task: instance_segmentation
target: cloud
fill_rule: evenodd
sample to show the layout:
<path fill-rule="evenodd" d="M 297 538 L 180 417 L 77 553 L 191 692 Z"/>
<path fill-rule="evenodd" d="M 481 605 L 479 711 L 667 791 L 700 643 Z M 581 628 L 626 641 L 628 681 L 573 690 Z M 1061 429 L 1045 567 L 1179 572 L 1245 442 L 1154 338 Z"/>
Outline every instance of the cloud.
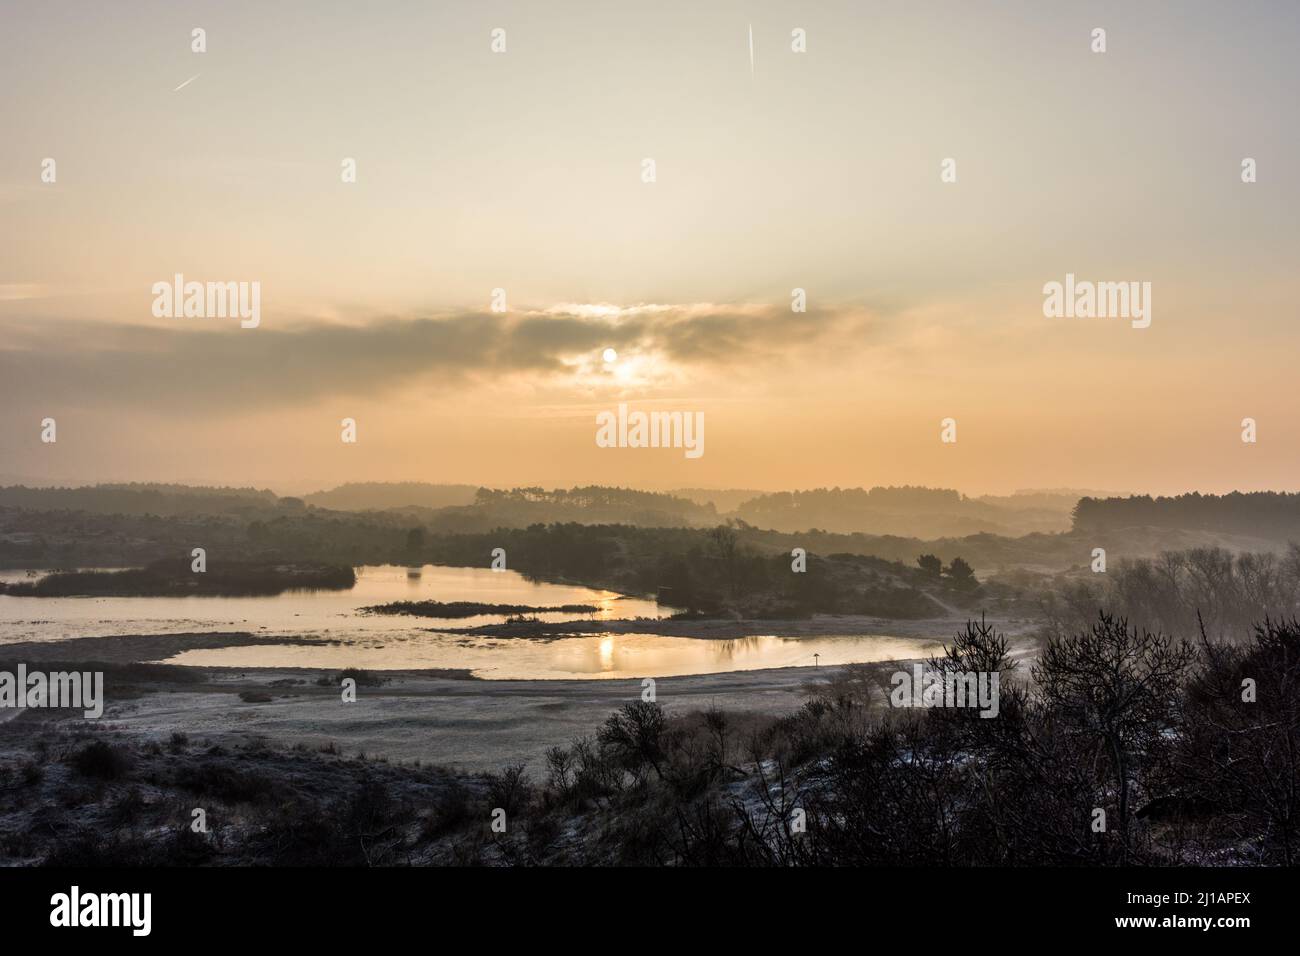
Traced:
<path fill-rule="evenodd" d="M 310 323 L 281 329 L 264 320 L 258 329 L 241 329 L 235 319 L 168 319 L 156 325 L 131 325 L 73 320 L 8 323 L 0 358 L 0 373 L 8 399 L 100 406 L 142 406 L 188 414 L 233 412 L 250 407 L 304 405 L 324 398 L 384 394 L 415 386 L 430 390 L 485 382 L 490 377 L 523 377 L 557 385 L 605 348 L 656 356 L 672 365 L 725 367 L 808 348 L 827 337 L 858 334 L 867 317 L 855 310 L 828 310 L 798 314 L 772 307 L 693 305 L 571 306 L 507 314 L 465 313 L 413 318 L 383 317 L 356 324 Z"/>

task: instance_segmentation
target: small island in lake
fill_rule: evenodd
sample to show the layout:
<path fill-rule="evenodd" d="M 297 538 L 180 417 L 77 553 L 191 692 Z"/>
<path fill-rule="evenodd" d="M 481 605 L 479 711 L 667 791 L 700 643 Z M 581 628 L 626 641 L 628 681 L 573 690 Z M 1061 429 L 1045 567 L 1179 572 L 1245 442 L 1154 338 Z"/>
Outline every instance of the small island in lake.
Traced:
<path fill-rule="evenodd" d="M 470 602 L 443 602 L 427 600 L 423 601 L 400 601 L 360 608 L 362 612 L 375 614 L 404 615 L 437 618 L 465 618 L 482 615 L 508 614 L 512 615 L 542 613 L 593 613 L 598 610 L 597 606 L 586 604 L 570 604 L 555 606 L 540 606 Z"/>

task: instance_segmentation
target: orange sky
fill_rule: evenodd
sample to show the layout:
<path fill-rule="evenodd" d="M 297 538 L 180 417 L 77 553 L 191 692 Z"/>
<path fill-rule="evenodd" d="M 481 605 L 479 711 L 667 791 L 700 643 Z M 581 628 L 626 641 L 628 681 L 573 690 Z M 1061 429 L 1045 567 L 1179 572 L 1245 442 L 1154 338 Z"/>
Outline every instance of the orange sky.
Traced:
<path fill-rule="evenodd" d="M 1295 9 L 1249 19 L 1213 4 L 1096 4 L 1083 13 L 990 3 L 892 5 L 752 3 L 627 5 L 386 4 L 361 16 L 343 3 L 157 4 L 116 11 L 80 3 L 40 5 L 9 14 L 0 44 L 0 123 L 0 480 L 182 480 L 307 488 L 350 480 L 775 488 L 912 483 L 956 487 L 969 493 L 1066 486 L 1154 492 L 1298 489 L 1300 428 L 1295 395 L 1297 134 L 1278 111 L 1297 91 Z M 616 405 L 704 412 L 707 452 L 596 447 L 595 415 Z M 1153 323 L 1043 317 L 1043 286 L 1065 278 L 1152 283 Z M 259 327 L 228 319 L 155 317 L 151 286 L 178 273 L 197 281 L 260 283 Z M 1241 183 L 1241 158 L 1257 159 L 1258 182 Z M 341 418 L 358 421 L 358 442 L 340 441 Z M 1242 418 L 1258 421 L 1258 442 L 1240 441 Z M 43 418 L 57 419 L 58 442 L 40 441 Z M 807 31 L 807 53 L 790 51 L 791 29 Z M 957 442 L 940 442 L 942 419 L 957 420 Z M 808 312 L 791 312 L 792 289 L 807 290 Z M 1095 26 L 1107 28 L 1106 53 L 1089 49 Z M 206 29 L 206 53 L 191 52 L 193 27 Z M 489 49 L 495 27 L 507 30 L 506 53 Z M 41 181 L 43 159 L 57 160 L 56 182 Z M 940 181 L 947 157 L 956 160 L 957 182 Z M 342 182 L 344 160 L 356 159 L 357 182 Z M 506 312 L 490 310 L 496 288 L 505 289 Z M 655 160 L 656 182 L 642 181 L 644 159 Z"/>

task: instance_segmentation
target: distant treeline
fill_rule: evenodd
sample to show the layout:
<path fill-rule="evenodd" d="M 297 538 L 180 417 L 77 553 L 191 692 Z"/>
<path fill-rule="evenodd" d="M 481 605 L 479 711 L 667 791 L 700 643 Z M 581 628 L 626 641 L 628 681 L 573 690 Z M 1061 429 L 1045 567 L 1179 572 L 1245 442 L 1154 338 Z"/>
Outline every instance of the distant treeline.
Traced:
<path fill-rule="evenodd" d="M 344 484 L 332 489 L 304 495 L 303 499 L 308 505 L 335 510 L 351 511 L 382 510 L 413 507 L 428 508 L 463 507 L 474 503 L 477 487 L 473 485 L 455 484 L 445 485 L 420 482 L 362 482 Z"/>
<path fill-rule="evenodd" d="M 569 489 L 546 490 L 537 486 L 502 490 L 479 488 L 474 506 L 488 512 L 498 521 L 505 524 L 525 525 L 540 521 L 555 522 L 580 521 L 587 523 L 619 522 L 641 526 L 703 526 L 717 522 L 717 512 L 712 504 L 703 504 L 670 494 L 601 486 L 588 486 Z"/>
<path fill-rule="evenodd" d="M 829 502 L 837 505 L 878 507 L 910 510 L 924 508 L 955 508 L 963 502 L 963 497 L 957 490 L 919 486 L 877 486 L 869 489 L 857 488 L 819 488 L 806 491 L 780 492 L 763 495 L 746 503 L 749 508 L 757 512 L 776 509 L 810 510 Z"/>
<path fill-rule="evenodd" d="M 1075 497 L 1048 494 L 967 499 L 954 490 L 917 487 L 829 489 L 754 495 L 740 491 L 667 493 L 601 486 L 550 489 L 527 487 L 504 489 L 406 482 L 402 483 L 354 483 L 300 497 L 278 497 L 269 490 L 153 484 L 108 485 L 74 488 L 0 488 L 0 506 L 46 511 L 66 510 L 102 514 L 179 516 L 226 515 L 260 518 L 315 508 L 337 512 L 399 512 L 435 533 L 470 533 L 542 523 L 624 524 L 639 527 L 710 527 L 731 518 L 759 528 L 785 532 L 864 533 L 930 539 L 984 533 L 1012 535 L 1067 531 Z M 735 512 L 718 506 L 710 494 Z"/>
<path fill-rule="evenodd" d="M 59 571 L 34 581 L 0 584 L 0 594 L 23 597 L 113 596 L 118 597 L 185 596 L 268 596 L 291 590 L 346 590 L 356 585 L 353 567 L 316 564 L 282 564 L 214 559 L 204 572 L 195 572 L 187 559 L 164 559 L 140 568 L 112 571 Z"/>
<path fill-rule="evenodd" d="M 301 497 L 278 497 L 268 490 L 151 485 L 105 485 L 75 488 L 0 487 L 0 506 L 49 512 L 66 511 L 132 516 L 234 516 L 265 519 L 280 514 L 317 508 L 334 512 L 399 512 L 435 533 L 483 532 L 499 527 L 523 527 L 538 523 L 626 524 L 642 527 L 708 527 L 718 522 L 717 510 L 710 502 L 701 503 L 669 494 L 599 486 L 549 490 L 531 487 L 506 490 L 417 483 L 361 483 Z"/>
<path fill-rule="evenodd" d="M 745 501 L 762 496 L 764 492 L 751 489 L 716 489 L 694 488 L 674 488 L 668 493 L 702 504 L 712 504 L 720 514 L 732 513 Z"/>
<path fill-rule="evenodd" d="M 1300 537 L 1300 494 L 1277 492 L 1230 493 L 1222 496 L 1193 493 L 1171 497 L 1138 496 L 1101 499 L 1086 497 L 1079 500 L 1072 515 L 1074 531 L 1087 533 L 1141 526 L 1172 528 L 1257 536 L 1285 541 Z"/>
<path fill-rule="evenodd" d="M 834 532 L 863 532 L 928 537 L 955 536 L 985 532 L 1013 534 L 1067 530 L 1070 509 L 1076 499 L 1067 497 L 1037 496 L 970 499 L 951 489 L 903 486 L 863 488 L 828 488 L 765 494 L 739 504 L 733 516 L 755 527 L 791 532 L 819 529 Z"/>
<path fill-rule="evenodd" d="M 128 515 L 237 514 L 274 511 L 284 501 L 287 507 L 303 505 L 296 499 L 279 499 L 271 491 L 246 488 L 203 487 L 157 484 L 106 484 L 74 488 L 33 488 L 22 486 L 0 487 L 0 506 L 45 510 L 66 510 Z"/>
<path fill-rule="evenodd" d="M 852 536 L 785 535 L 740 527 L 691 528 L 557 523 L 470 533 L 440 533 L 412 523 L 404 512 L 341 513 L 312 509 L 247 520 L 230 516 L 180 517 L 106 515 L 0 509 L 0 568 L 129 567 L 188 553 L 198 545 L 229 560 L 347 564 L 434 564 L 487 568 L 496 547 L 507 550 L 507 567 L 544 580 L 566 580 L 628 593 L 658 595 L 663 588 L 665 604 L 706 612 L 733 610 L 753 617 L 825 612 L 916 618 L 939 612 L 923 591 L 945 592 L 950 582 L 933 578 L 914 564 L 917 555 L 930 550 L 951 562 L 952 548 Z M 854 552 L 873 539 L 900 555 L 896 561 Z M 807 573 L 793 573 L 791 550 L 797 546 L 807 551 Z M 955 588 L 946 603 L 961 605 L 975 598 L 967 588 Z M 979 572 L 980 560 L 967 557 Z"/>
<path fill-rule="evenodd" d="M 928 598 L 922 588 L 944 592 L 957 604 L 972 600 L 974 581 L 961 588 L 935 579 L 919 568 L 862 555 L 808 553 L 806 571 L 793 572 L 790 551 L 774 553 L 749 541 L 744 530 L 721 525 L 711 529 L 637 528 L 567 524 L 498 530 L 486 535 L 441 536 L 422 543 L 421 553 L 433 562 L 457 565 L 485 565 L 494 547 L 505 548 L 509 567 L 537 577 L 595 584 L 625 592 L 658 596 L 667 605 L 705 614 L 736 613 L 752 618 L 786 618 L 831 613 L 907 618 L 941 616 L 945 611 Z"/>
<path fill-rule="evenodd" d="M 0 507 L 0 568 L 134 567 L 164 557 L 187 554 L 196 545 L 253 558 L 273 556 L 288 560 L 311 560 L 353 564 L 413 563 L 422 555 L 425 562 L 488 566 L 491 547 L 505 544 L 490 516 L 480 512 L 471 519 L 449 521 L 446 513 L 457 509 L 353 513 L 279 506 L 244 514 L 108 514 L 77 510 Z M 1088 561 L 1090 547 L 1103 546 L 1127 553 L 1149 553 L 1186 545 L 1177 531 L 1151 536 L 1140 550 L 1105 539 L 1036 534 L 1018 538 L 984 535 L 936 539 L 822 532 L 782 533 L 735 524 L 742 541 L 763 551 L 788 553 L 797 546 L 813 554 L 847 553 L 869 555 L 912 566 L 920 555 L 931 552 L 947 563 L 959 555 L 984 573 L 1013 562 L 1062 568 Z M 617 521 L 597 524 L 537 521 L 515 526 L 516 531 L 553 526 L 552 533 L 575 539 L 566 574 L 576 579 L 604 584 L 619 575 L 607 556 L 629 551 L 684 550 L 708 529 L 675 525 L 637 527 Z M 467 560 L 452 560 L 438 542 L 474 538 L 479 549 L 490 540 L 489 550 L 466 555 Z M 550 574 L 545 553 L 534 555 L 540 576 Z M 509 567 L 524 569 L 513 558 Z"/>

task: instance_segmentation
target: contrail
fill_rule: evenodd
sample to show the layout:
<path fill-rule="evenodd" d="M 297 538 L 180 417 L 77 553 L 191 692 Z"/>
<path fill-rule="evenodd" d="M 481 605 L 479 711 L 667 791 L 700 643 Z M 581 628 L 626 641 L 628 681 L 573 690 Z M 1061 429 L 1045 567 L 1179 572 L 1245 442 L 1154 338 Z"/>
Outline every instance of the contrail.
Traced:
<path fill-rule="evenodd" d="M 751 71 L 751 79 L 754 79 L 754 54 L 753 39 L 752 22 L 749 26 L 749 55 Z"/>
<path fill-rule="evenodd" d="M 197 74 L 183 82 L 175 88 L 174 88 L 173 92 L 179 91 L 188 85 L 194 80 L 198 78 L 199 74 Z"/>

